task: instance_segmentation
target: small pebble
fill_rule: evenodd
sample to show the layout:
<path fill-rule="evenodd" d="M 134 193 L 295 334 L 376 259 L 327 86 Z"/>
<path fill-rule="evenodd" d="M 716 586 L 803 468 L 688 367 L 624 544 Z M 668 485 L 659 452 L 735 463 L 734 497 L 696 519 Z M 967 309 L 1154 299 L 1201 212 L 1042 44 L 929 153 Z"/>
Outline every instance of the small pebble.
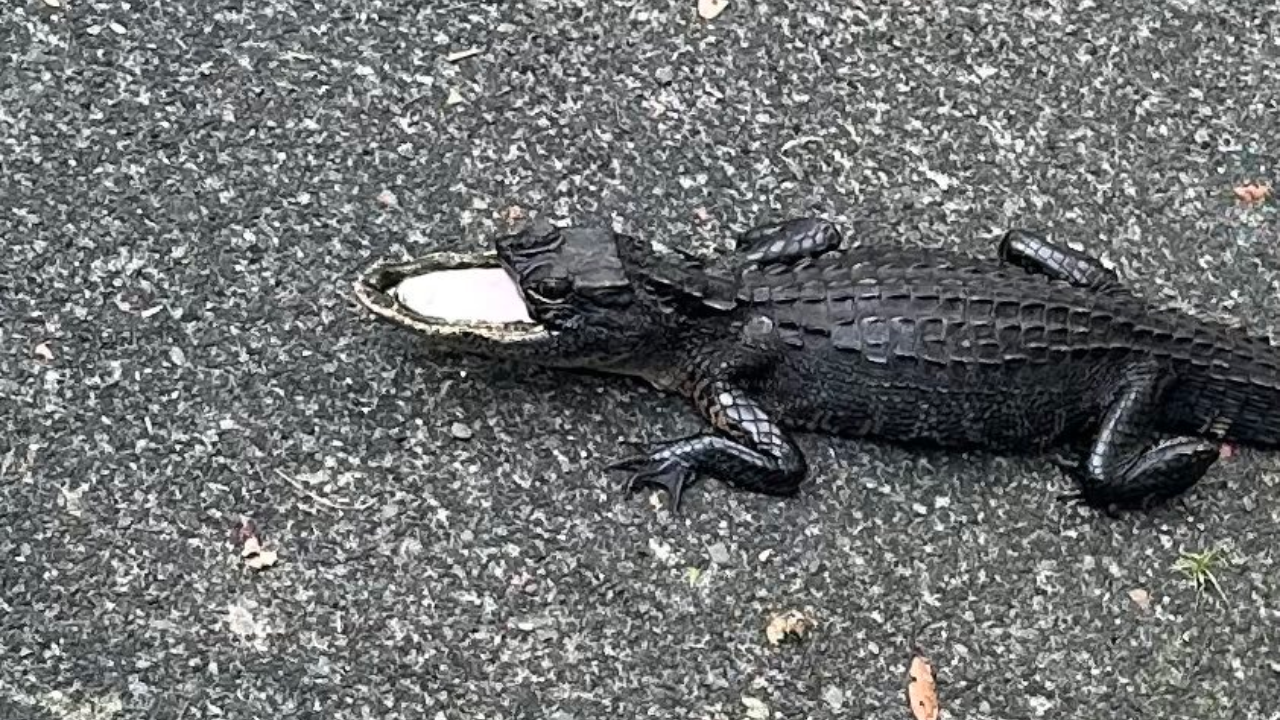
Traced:
<path fill-rule="evenodd" d="M 708 550 L 711 560 L 718 565 L 727 565 L 731 560 L 731 556 L 726 546 L 722 543 L 715 543 L 708 548 Z"/>
<path fill-rule="evenodd" d="M 842 709 L 845 702 L 845 694 L 840 688 L 833 686 L 827 686 L 822 695 L 828 706 L 834 711 L 838 712 Z"/>
<path fill-rule="evenodd" d="M 460 422 L 455 422 L 451 425 L 450 432 L 453 437 L 460 440 L 470 440 L 473 436 L 473 431 L 467 424 Z"/>

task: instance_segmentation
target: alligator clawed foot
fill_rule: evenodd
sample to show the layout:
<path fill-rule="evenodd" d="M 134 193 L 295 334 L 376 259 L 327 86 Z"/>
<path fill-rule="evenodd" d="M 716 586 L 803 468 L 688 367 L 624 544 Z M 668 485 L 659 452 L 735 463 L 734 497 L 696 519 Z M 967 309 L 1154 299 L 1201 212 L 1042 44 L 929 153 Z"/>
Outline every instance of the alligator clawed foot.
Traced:
<path fill-rule="evenodd" d="M 1057 496 L 1057 501 L 1065 504 L 1071 507 L 1086 507 L 1100 511 L 1112 519 L 1117 519 L 1121 516 L 1116 507 L 1112 504 L 1102 504 L 1089 498 L 1085 492 L 1077 490 L 1072 492 L 1062 493 Z"/>
<path fill-rule="evenodd" d="M 1092 503 L 1088 499 L 1083 492 L 1078 491 L 1060 493 L 1056 497 L 1057 501 L 1071 507 L 1092 507 Z"/>
<path fill-rule="evenodd" d="M 632 473 L 626 486 L 628 491 L 634 493 L 647 486 L 655 486 L 666 491 L 668 498 L 668 509 L 673 513 L 678 512 L 684 489 L 694 480 L 694 471 L 683 463 L 673 458 L 657 459 L 647 456 L 639 456 L 625 459 L 605 466 L 605 471 L 624 471 Z"/>

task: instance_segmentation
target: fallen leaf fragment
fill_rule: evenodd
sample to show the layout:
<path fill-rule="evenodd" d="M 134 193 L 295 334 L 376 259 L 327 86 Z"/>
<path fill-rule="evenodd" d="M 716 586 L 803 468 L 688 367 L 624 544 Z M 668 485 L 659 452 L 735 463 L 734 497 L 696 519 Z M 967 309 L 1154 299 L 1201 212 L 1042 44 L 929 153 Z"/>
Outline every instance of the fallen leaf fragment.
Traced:
<path fill-rule="evenodd" d="M 931 665 L 927 658 L 917 654 L 912 660 L 909 671 L 908 698 L 913 717 L 917 720 L 936 720 L 939 716 L 939 706 L 936 692 L 936 688 Z"/>
<path fill-rule="evenodd" d="M 233 534 L 233 543 L 242 544 L 247 540 L 257 535 L 257 526 L 251 518 L 242 518 L 240 523 Z"/>
<path fill-rule="evenodd" d="M 697 6 L 699 15 L 704 19 L 709 20 L 714 19 L 722 13 L 729 3 L 729 0 L 698 0 Z"/>
<path fill-rule="evenodd" d="M 66 511 L 71 515 L 78 518 L 83 516 L 84 504 L 82 499 L 89 486 L 86 485 L 82 485 L 74 490 L 67 487 L 60 488 Z"/>
<path fill-rule="evenodd" d="M 259 540 L 254 536 L 250 536 L 244 543 L 241 552 L 241 556 L 247 566 L 255 570 L 260 570 L 275 565 L 279 557 L 276 551 L 262 548 Z"/>
<path fill-rule="evenodd" d="M 789 610 L 773 616 L 767 626 L 765 632 L 767 638 L 771 644 L 777 645 L 790 638 L 801 639 L 814 625 L 814 621 L 797 610 Z"/>
<path fill-rule="evenodd" d="M 452 63 L 460 61 L 479 54 L 483 51 L 479 48 L 472 48 L 464 50 L 458 51 L 448 54 L 445 59 L 447 61 Z"/>
<path fill-rule="evenodd" d="M 54 355 L 47 342 L 37 344 L 33 351 L 37 357 L 46 362 L 50 362 L 54 359 Z"/>
<path fill-rule="evenodd" d="M 761 700 L 747 696 L 742 696 L 742 702 L 746 709 L 746 716 L 754 720 L 764 720 L 770 716 L 770 711 L 767 705 Z"/>
<path fill-rule="evenodd" d="M 526 212 L 520 205 L 511 205 L 505 209 L 502 213 L 503 220 L 509 225 L 513 225 L 518 222 L 526 218 Z"/>
<path fill-rule="evenodd" d="M 1235 187 L 1234 192 L 1237 198 L 1243 202 L 1253 204 L 1260 202 L 1270 196 L 1271 189 L 1268 185 L 1255 183 L 1251 183 Z"/>
<path fill-rule="evenodd" d="M 241 544 L 241 557 L 247 566 L 255 570 L 261 570 L 276 564 L 278 557 L 276 550 L 264 550 L 258 537 L 258 531 L 255 523 L 250 518 L 243 518 L 234 535 L 235 541 Z"/>

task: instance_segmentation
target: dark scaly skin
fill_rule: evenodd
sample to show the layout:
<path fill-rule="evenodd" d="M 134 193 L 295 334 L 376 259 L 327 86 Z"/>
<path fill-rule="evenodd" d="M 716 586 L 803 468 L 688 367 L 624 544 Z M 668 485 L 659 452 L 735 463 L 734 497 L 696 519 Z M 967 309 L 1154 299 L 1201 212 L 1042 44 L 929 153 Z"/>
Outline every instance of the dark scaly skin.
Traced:
<path fill-rule="evenodd" d="M 1280 438 L 1280 354 L 1264 339 L 1178 313 L 1153 309 L 1094 258 L 1019 230 L 1005 235 L 992 260 L 940 252 L 881 247 L 841 249 L 840 233 L 824 220 L 802 218 L 752 229 L 731 255 L 711 265 L 680 258 L 659 258 L 637 239 L 598 228 L 532 229 L 497 241 L 498 256 L 523 289 L 531 314 L 551 331 L 537 342 L 502 344 L 435 338 L 448 347 L 562 367 L 579 367 L 636 376 L 689 398 L 713 431 L 668 442 L 609 466 L 630 473 L 632 487 L 666 487 L 673 508 L 693 479 L 705 473 L 744 489 L 776 495 L 794 494 L 807 473 L 805 460 L 788 435 L 794 429 L 947 447 L 1039 452 L 1064 442 L 1080 445 L 1080 458 L 1066 464 L 1083 502 L 1100 507 L 1141 507 L 1181 494 L 1196 483 L 1218 458 L 1218 440 L 1272 448 Z"/>
<path fill-rule="evenodd" d="M 1050 277 L 1068 282 L 1073 285 L 1098 291 L 1123 290 L 1115 273 L 1104 266 L 1097 259 L 1069 248 L 1059 246 L 1046 242 L 1043 238 L 1023 230 L 1013 230 L 1006 234 L 999 245 L 998 255 L 1001 260 Z"/>

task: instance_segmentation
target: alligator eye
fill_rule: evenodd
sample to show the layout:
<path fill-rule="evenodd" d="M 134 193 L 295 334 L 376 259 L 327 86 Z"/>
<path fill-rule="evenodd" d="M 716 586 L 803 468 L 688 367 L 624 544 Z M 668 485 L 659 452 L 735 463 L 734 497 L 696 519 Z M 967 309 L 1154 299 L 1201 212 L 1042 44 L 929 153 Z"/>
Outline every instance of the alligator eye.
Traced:
<path fill-rule="evenodd" d="M 559 302 L 565 300 L 572 290 L 572 284 L 568 279 L 561 277 L 550 277 L 538 281 L 531 289 L 532 293 L 539 299 L 548 302 Z"/>

